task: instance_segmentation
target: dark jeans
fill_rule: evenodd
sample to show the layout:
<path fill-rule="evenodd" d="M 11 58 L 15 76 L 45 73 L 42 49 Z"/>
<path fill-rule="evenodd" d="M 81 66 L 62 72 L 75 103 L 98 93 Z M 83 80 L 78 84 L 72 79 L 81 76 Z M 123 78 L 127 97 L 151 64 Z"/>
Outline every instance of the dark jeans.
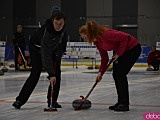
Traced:
<path fill-rule="evenodd" d="M 30 75 L 24 84 L 19 94 L 16 98 L 16 100 L 21 102 L 22 104 L 22 105 L 26 103 L 33 91 L 37 84 L 38 83 L 42 68 L 42 66 L 41 55 L 36 52 L 32 52 L 30 53 L 31 57 L 31 63 L 32 67 Z M 60 59 L 57 63 L 56 66 L 57 64 L 56 68 L 57 66 L 56 70 L 57 68 L 56 78 L 57 76 L 56 81 L 57 81 L 54 89 L 55 89 L 54 93 L 53 97 L 54 95 L 54 99 L 56 102 L 59 94 L 60 84 L 61 79 L 60 75 L 61 77 L 60 67 L 61 59 L 59 58 Z M 49 88 L 47 89 L 50 89 L 50 85 Z"/>
<path fill-rule="evenodd" d="M 139 43 L 138 45 L 137 45 L 133 48 L 125 53 L 116 60 L 113 64 L 113 76 L 115 83 L 116 88 L 118 97 L 118 103 L 121 104 L 129 105 L 129 95 L 128 84 L 127 75 L 139 57 L 141 52 L 141 47 Z"/>
<path fill-rule="evenodd" d="M 150 65 L 151 64 L 153 66 L 154 70 L 155 71 L 159 70 L 160 61 L 151 61 Z"/>

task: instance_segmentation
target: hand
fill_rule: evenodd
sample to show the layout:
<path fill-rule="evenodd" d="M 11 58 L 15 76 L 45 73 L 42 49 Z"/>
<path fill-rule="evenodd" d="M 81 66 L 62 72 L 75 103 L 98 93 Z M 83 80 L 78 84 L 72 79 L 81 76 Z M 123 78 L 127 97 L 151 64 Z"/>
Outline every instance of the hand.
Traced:
<path fill-rule="evenodd" d="M 101 72 L 99 72 L 96 78 L 96 81 L 99 82 L 101 81 L 102 77 Z"/>
<path fill-rule="evenodd" d="M 115 54 L 111 57 L 114 59 L 113 62 L 117 60 L 119 57 L 117 54 Z"/>
<path fill-rule="evenodd" d="M 56 77 L 50 77 L 51 88 L 52 87 L 53 88 L 56 83 Z"/>

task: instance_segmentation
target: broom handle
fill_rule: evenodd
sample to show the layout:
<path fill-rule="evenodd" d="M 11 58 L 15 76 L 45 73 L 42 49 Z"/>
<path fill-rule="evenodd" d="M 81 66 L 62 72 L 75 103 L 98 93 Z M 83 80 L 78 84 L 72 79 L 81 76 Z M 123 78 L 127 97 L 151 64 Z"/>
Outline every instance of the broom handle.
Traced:
<path fill-rule="evenodd" d="M 17 46 L 21 55 L 22 58 L 25 63 L 25 59 L 19 46 Z"/>
<path fill-rule="evenodd" d="M 50 81 L 51 87 L 51 94 L 50 98 L 51 102 L 50 100 L 51 104 L 52 105 L 53 101 L 53 99 L 54 95 L 53 97 L 54 91 L 54 83 L 53 85 Z M 54 75 L 56 71 L 56 62 L 54 62 Z M 51 107 L 52 107 L 52 106 L 51 106 Z"/>
<path fill-rule="evenodd" d="M 84 99 L 85 100 L 88 98 L 91 93 L 98 83 L 98 81 L 96 81 L 87 95 Z M 107 68 L 108 68 L 114 59 L 112 59 L 107 66 Z"/>
<path fill-rule="evenodd" d="M 87 95 L 83 100 L 80 105 L 79 108 L 80 109 L 83 104 L 86 99 L 87 101 L 87 99 L 91 93 L 98 83 L 98 81 L 96 81 Z M 107 69 L 113 61 L 115 59 L 111 59 L 111 60 L 107 66 Z"/>
<path fill-rule="evenodd" d="M 87 95 L 84 99 L 83 101 L 87 100 L 87 99 L 91 93 L 98 83 L 98 81 L 96 81 Z"/>
<path fill-rule="evenodd" d="M 50 101 L 51 99 L 50 103 L 51 101 L 51 106 L 52 108 L 53 99 L 54 87 L 53 88 L 54 84 L 53 86 L 51 82 L 50 85 L 51 83 L 51 94 Z"/>
<path fill-rule="evenodd" d="M 18 48 L 22 58 L 24 62 L 24 66 L 25 68 L 27 66 L 27 62 L 24 57 L 24 55 L 23 55 L 21 50 L 19 46 L 18 47 L 18 43 L 17 46 Z"/>

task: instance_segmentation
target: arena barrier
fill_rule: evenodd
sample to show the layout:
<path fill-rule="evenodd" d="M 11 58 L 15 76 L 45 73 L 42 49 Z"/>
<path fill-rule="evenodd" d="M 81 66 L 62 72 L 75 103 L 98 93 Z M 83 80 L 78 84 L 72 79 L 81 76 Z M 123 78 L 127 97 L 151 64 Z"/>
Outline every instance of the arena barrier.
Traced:
<path fill-rule="evenodd" d="M 96 46 L 87 42 L 67 42 L 67 48 L 65 54 L 63 55 L 62 64 L 64 66 L 70 66 L 77 67 L 81 65 L 89 66 L 93 66 L 95 67 L 100 65 L 100 60 L 101 60 L 99 52 L 96 47 Z M 0 44 L 0 56 L 1 62 L 3 62 L 5 56 L 5 61 L 7 61 L 13 59 L 14 59 L 14 53 L 13 55 L 14 46 L 4 45 Z M 151 46 L 142 46 L 142 51 L 140 56 L 135 65 L 135 66 L 146 67 L 147 63 L 148 52 L 149 53 L 151 49 Z M 110 60 L 112 56 L 113 55 L 113 51 L 108 51 Z M 28 46 L 26 46 L 26 51 L 29 51 Z"/>

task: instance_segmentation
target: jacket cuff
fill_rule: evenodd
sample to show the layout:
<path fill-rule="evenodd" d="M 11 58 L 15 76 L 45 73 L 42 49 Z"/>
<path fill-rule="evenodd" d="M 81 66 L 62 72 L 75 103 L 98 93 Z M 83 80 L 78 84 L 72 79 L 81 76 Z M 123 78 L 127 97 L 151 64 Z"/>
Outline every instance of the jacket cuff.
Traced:
<path fill-rule="evenodd" d="M 53 73 L 47 73 L 50 75 L 46 78 L 50 79 L 50 77 L 55 77 L 55 74 Z"/>

